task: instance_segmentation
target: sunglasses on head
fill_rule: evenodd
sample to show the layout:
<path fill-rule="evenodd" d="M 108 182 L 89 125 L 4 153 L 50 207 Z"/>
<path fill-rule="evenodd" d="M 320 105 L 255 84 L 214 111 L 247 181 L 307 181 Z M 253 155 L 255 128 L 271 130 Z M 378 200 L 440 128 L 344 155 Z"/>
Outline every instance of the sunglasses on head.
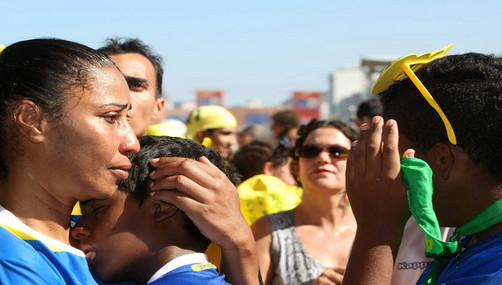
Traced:
<path fill-rule="evenodd" d="M 314 158 L 318 156 L 321 152 L 326 151 L 327 151 L 332 159 L 339 160 L 345 160 L 347 159 L 349 154 L 349 150 L 345 148 L 338 146 L 334 146 L 322 147 L 315 145 L 304 145 L 300 147 L 299 147 L 296 152 L 298 156 L 306 158 Z"/>
<path fill-rule="evenodd" d="M 437 51 L 426 53 L 420 55 L 412 54 L 399 58 L 388 66 L 381 74 L 375 83 L 372 89 L 372 94 L 378 94 L 388 89 L 391 85 L 408 77 L 433 109 L 438 113 L 444 125 L 450 143 L 455 144 L 457 143 L 455 132 L 449 120 L 434 98 L 418 78 L 415 73 L 422 66 L 438 58 L 443 58 L 453 45 L 451 44 Z"/>

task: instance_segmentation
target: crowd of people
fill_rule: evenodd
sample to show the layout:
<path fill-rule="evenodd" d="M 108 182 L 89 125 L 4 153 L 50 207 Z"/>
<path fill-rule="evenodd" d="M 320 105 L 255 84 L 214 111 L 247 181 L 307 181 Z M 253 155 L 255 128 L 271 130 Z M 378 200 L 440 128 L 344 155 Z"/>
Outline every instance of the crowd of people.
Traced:
<path fill-rule="evenodd" d="M 30 39 L 0 48 L 0 284 L 394 284 L 502 284 L 502 214 L 498 210 L 502 196 L 502 147 L 502 58 L 478 53 L 446 55 L 451 46 L 429 53 L 399 58 L 381 74 L 371 91 L 376 95 L 360 104 L 353 122 L 315 118 L 303 123 L 292 109 L 281 110 L 271 116 L 270 126 L 254 125 L 239 126 L 235 116 L 223 106 L 200 106 L 191 111 L 186 122 L 164 120 L 166 99 L 162 97 L 163 59 L 139 39 L 111 38 L 99 49 L 60 39 Z"/>

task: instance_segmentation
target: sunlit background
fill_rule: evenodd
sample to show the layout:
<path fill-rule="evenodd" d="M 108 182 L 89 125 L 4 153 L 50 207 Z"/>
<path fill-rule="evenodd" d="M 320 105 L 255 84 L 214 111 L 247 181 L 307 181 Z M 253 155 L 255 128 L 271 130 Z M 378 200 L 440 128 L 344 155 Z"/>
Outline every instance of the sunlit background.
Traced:
<path fill-rule="evenodd" d="M 0 31 L 0 43 L 7 45 L 20 40 L 39 37 L 56 37 L 76 41 L 98 49 L 107 37 L 139 37 L 164 58 L 166 72 L 164 89 L 171 108 L 189 106 L 195 101 L 197 91 L 220 91 L 223 97 L 223 104 L 228 107 L 269 107 L 291 104 L 294 92 L 319 92 L 325 105 L 322 112 L 347 117 L 357 102 L 365 98 L 371 82 L 367 67 L 363 67 L 364 60 L 390 60 L 409 53 L 421 53 L 438 49 L 450 43 L 454 44 L 451 54 L 473 51 L 502 54 L 502 40 L 500 36 L 502 1 L 492 0 L 468 1 L 459 0 L 385 1 L 236 1 L 41 1 L 1 1 Z"/>

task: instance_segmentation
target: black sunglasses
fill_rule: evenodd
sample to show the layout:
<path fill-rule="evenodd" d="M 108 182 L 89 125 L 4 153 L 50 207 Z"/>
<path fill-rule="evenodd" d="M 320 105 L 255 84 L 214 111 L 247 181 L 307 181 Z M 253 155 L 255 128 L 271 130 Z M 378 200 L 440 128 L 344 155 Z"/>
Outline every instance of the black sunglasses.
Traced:
<path fill-rule="evenodd" d="M 347 159 L 349 154 L 349 150 L 345 148 L 338 146 L 329 146 L 326 148 L 321 147 L 316 145 L 303 145 L 297 149 L 296 154 L 301 157 L 308 158 L 313 158 L 317 157 L 320 153 L 324 151 L 328 151 L 329 154 L 332 159 L 339 160 L 343 160 Z"/>

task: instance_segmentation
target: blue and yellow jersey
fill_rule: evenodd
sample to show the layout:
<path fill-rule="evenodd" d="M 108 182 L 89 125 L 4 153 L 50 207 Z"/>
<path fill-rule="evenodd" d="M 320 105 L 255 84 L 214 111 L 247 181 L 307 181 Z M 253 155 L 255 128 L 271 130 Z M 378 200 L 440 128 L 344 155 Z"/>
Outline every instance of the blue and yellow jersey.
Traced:
<path fill-rule="evenodd" d="M 59 241 L 53 239 L 41 234 L 30 228 L 14 216 L 11 212 L 0 206 L 0 284 L 98 284 L 92 276 L 90 272 L 83 252 Z"/>
<path fill-rule="evenodd" d="M 181 256 L 172 260 L 157 271 L 148 282 L 149 285 L 179 284 L 190 285 L 199 285 L 203 284 L 208 285 L 230 285 L 225 280 L 225 275 L 218 272 L 216 266 L 209 262 L 203 254 L 198 253 Z"/>

